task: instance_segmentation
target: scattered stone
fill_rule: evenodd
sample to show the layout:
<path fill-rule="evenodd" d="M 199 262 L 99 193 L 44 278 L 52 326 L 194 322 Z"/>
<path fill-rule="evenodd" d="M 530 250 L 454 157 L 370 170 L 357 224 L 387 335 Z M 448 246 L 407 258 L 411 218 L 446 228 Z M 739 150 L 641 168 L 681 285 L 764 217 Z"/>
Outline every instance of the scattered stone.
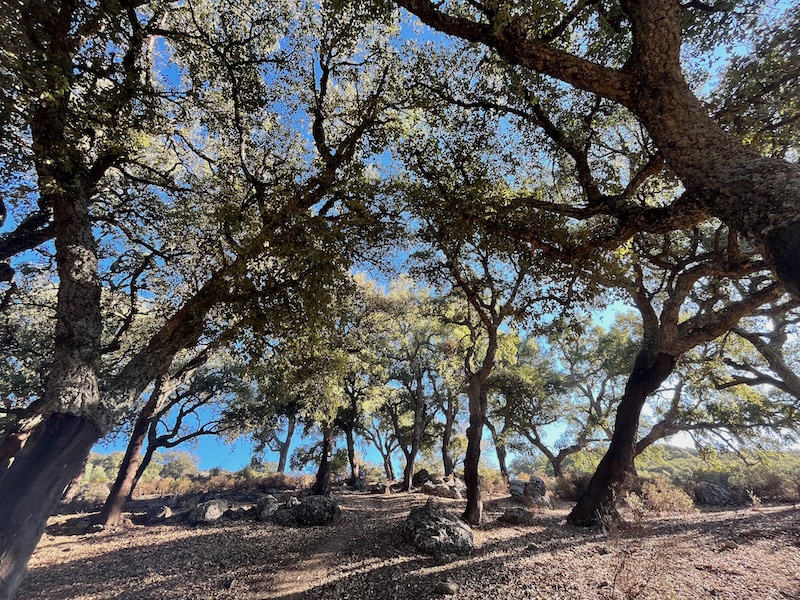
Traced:
<path fill-rule="evenodd" d="M 462 494 L 456 487 L 449 485 L 443 481 L 438 484 L 431 480 L 424 483 L 421 489 L 422 493 L 439 497 L 454 499 L 462 499 Z"/>
<path fill-rule="evenodd" d="M 733 550 L 737 548 L 738 548 L 738 544 L 734 541 L 732 540 L 727 540 L 721 544 L 721 549 L 726 550 Z"/>
<path fill-rule="evenodd" d="M 237 507 L 231 508 L 225 513 L 225 517 L 234 520 L 239 520 L 244 519 L 250 516 L 251 510 L 244 507 L 241 506 Z"/>
<path fill-rule="evenodd" d="M 529 496 L 537 496 L 544 497 L 547 493 L 546 485 L 543 479 L 535 475 L 531 475 L 528 482 L 524 485 L 524 493 Z"/>
<path fill-rule="evenodd" d="M 340 518 L 341 510 L 338 504 L 332 498 L 325 496 L 308 496 L 296 505 L 278 509 L 274 514 L 275 522 L 280 525 L 289 526 L 319 526 L 335 522 Z"/>
<path fill-rule="evenodd" d="M 389 485 L 385 482 L 382 482 L 375 484 L 369 488 L 369 494 L 385 494 L 389 493 L 390 489 Z"/>
<path fill-rule="evenodd" d="M 508 509 L 499 517 L 499 521 L 513 525 L 521 525 L 526 526 L 536 524 L 538 521 L 537 516 L 533 513 L 525 508 L 519 507 L 513 507 Z"/>
<path fill-rule="evenodd" d="M 544 481 L 533 474 L 527 482 L 515 479 L 509 481 L 509 488 L 511 497 L 528 507 L 536 506 L 542 508 L 548 508 L 552 509 L 552 502 Z"/>
<path fill-rule="evenodd" d="M 422 469 L 413 474 L 411 483 L 413 488 L 418 488 L 422 487 L 425 482 L 430 481 L 432 477 L 430 473 L 426 469 Z"/>
<path fill-rule="evenodd" d="M 256 505 L 255 511 L 257 520 L 262 521 L 266 521 L 271 519 L 279 509 L 280 504 L 274 496 L 270 495 L 264 495 Z"/>
<path fill-rule="evenodd" d="M 158 510 L 154 516 L 155 519 L 160 520 L 165 520 L 171 518 L 173 515 L 173 511 L 171 507 L 164 505 Z"/>
<path fill-rule="evenodd" d="M 120 525 L 125 528 L 130 528 L 134 527 L 134 524 L 132 520 L 128 517 L 123 517 L 120 522 Z"/>
<path fill-rule="evenodd" d="M 734 495 L 732 489 L 707 481 L 700 481 L 695 485 L 694 492 L 696 503 L 715 506 L 724 506 L 729 504 L 733 501 Z"/>
<path fill-rule="evenodd" d="M 446 579 L 446 580 L 439 582 L 434 589 L 434 593 L 441 595 L 453 595 L 457 593 L 459 588 L 457 584 L 450 579 Z"/>
<path fill-rule="evenodd" d="M 433 499 L 429 499 L 425 506 L 413 509 L 404 524 L 402 530 L 403 538 L 420 551 L 435 556 L 463 555 L 471 553 L 474 547 L 473 533 L 469 526 L 447 511 L 445 507 L 437 503 Z"/>
<path fill-rule="evenodd" d="M 220 519 L 226 512 L 229 508 L 228 502 L 221 499 L 198 503 L 191 511 L 188 518 L 189 522 L 194 524 L 211 523 Z"/>

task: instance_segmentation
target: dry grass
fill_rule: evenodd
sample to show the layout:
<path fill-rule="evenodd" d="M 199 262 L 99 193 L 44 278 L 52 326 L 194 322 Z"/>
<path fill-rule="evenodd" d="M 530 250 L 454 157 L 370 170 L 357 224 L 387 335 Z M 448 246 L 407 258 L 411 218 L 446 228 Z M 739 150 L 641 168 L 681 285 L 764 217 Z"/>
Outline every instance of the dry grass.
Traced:
<path fill-rule="evenodd" d="M 419 600 L 438 597 L 436 586 L 448 578 L 458 585 L 457 599 L 600 599 L 611 600 L 688 598 L 749 599 L 800 599 L 800 510 L 790 505 L 666 516 L 647 515 L 610 533 L 564 525 L 569 503 L 538 514 L 537 522 L 529 526 L 508 526 L 496 520 L 513 503 L 505 496 L 486 502 L 486 524 L 474 533 L 477 547 L 472 556 L 442 565 L 402 544 L 397 530 L 412 507 L 423 504 L 428 496 L 401 494 L 373 496 L 355 492 L 336 493 L 343 509 L 343 518 L 335 525 L 320 528 L 292 529 L 245 520 L 223 522 L 200 529 L 183 525 L 150 525 L 77 536 L 55 535 L 56 525 L 76 516 L 60 516 L 42 540 L 30 564 L 29 575 L 17 597 L 27 600 L 196 599 L 368 599 Z M 455 512 L 463 509 L 464 501 L 446 501 Z"/>

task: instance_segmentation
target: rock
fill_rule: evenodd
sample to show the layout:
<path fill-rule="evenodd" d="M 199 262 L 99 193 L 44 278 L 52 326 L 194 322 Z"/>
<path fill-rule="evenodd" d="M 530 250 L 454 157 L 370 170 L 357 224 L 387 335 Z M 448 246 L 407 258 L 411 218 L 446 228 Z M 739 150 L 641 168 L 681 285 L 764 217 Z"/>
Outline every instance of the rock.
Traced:
<path fill-rule="evenodd" d="M 445 479 L 443 476 L 439 475 L 432 475 L 430 481 L 434 484 L 440 484 L 445 483 Z"/>
<path fill-rule="evenodd" d="M 275 522 L 280 525 L 301 526 L 316 526 L 323 525 L 337 521 L 342 513 L 339 506 L 332 498 L 324 496 L 308 496 L 298 504 L 293 506 L 279 509 L 274 513 Z"/>
<path fill-rule="evenodd" d="M 173 511 L 171 507 L 164 505 L 153 515 L 152 520 L 163 520 L 170 519 L 173 515 Z"/>
<path fill-rule="evenodd" d="M 256 519 L 260 521 L 266 521 L 271 519 L 279 509 L 280 504 L 274 496 L 270 495 L 265 495 L 257 502 L 255 509 Z"/>
<path fill-rule="evenodd" d="M 695 485 L 694 494 L 697 503 L 716 506 L 723 506 L 732 502 L 734 495 L 732 490 L 723 486 L 707 481 L 700 481 Z"/>
<path fill-rule="evenodd" d="M 235 520 L 239 520 L 244 519 L 249 517 L 251 513 L 250 509 L 240 506 L 239 507 L 231 508 L 225 513 L 225 517 L 229 519 Z"/>
<path fill-rule="evenodd" d="M 134 524 L 132 520 L 128 517 L 123 517 L 120 522 L 120 525 L 124 528 L 129 528 L 134 527 Z"/>
<path fill-rule="evenodd" d="M 454 499 L 462 499 L 462 493 L 454 487 L 452 487 L 446 483 L 441 483 L 437 484 L 432 480 L 424 483 L 421 489 L 423 493 L 439 497 Z"/>
<path fill-rule="evenodd" d="M 297 497 L 293 496 L 289 498 L 285 504 L 286 509 L 287 508 L 292 508 L 300 505 L 302 503 L 301 502 Z"/>
<path fill-rule="evenodd" d="M 459 588 L 457 584 L 449 579 L 444 580 L 446 581 L 442 581 L 437 584 L 433 592 L 440 595 L 453 595 L 457 593 Z"/>
<path fill-rule="evenodd" d="M 386 482 L 382 482 L 374 485 L 369 488 L 369 494 L 387 494 L 390 490 L 389 486 Z"/>
<path fill-rule="evenodd" d="M 552 503 L 549 493 L 543 480 L 533 474 L 527 483 L 517 479 L 509 480 L 509 488 L 511 496 L 516 500 L 528 507 L 536 506 L 546 508 L 552 508 Z"/>
<path fill-rule="evenodd" d="M 529 496 L 534 496 L 545 497 L 547 493 L 547 489 L 544 480 L 537 476 L 531 475 L 529 480 L 524 487 L 524 493 Z"/>
<path fill-rule="evenodd" d="M 431 475 L 426 469 L 422 469 L 412 475 L 412 487 L 417 488 L 421 487 L 424 483 L 431 480 Z"/>
<path fill-rule="evenodd" d="M 228 501 L 217 499 L 199 503 L 191 510 L 188 518 L 190 522 L 194 524 L 209 523 L 216 521 L 222 517 L 229 508 Z"/>
<path fill-rule="evenodd" d="M 513 525 L 522 525 L 526 526 L 536 524 L 538 520 L 536 515 L 525 508 L 517 507 L 507 509 L 499 518 L 499 521 Z"/>
<path fill-rule="evenodd" d="M 403 538 L 420 551 L 438 557 L 469 554 L 474 549 L 474 542 L 471 528 L 432 499 L 429 499 L 425 506 L 413 509 L 403 525 L 402 530 Z"/>

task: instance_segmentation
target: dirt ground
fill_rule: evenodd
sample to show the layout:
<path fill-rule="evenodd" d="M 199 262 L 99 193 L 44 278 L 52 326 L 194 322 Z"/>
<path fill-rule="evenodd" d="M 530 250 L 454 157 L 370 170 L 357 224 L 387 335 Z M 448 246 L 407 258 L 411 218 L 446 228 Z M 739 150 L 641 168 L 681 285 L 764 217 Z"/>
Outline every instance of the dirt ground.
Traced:
<path fill-rule="evenodd" d="M 512 526 L 496 521 L 505 509 L 514 505 L 508 497 L 487 501 L 484 525 L 475 531 L 476 548 L 471 556 L 444 565 L 417 553 L 400 539 L 399 528 L 411 509 L 426 502 L 428 497 L 421 494 L 370 495 L 358 492 L 338 492 L 334 496 L 342 506 L 342 519 L 334 525 L 312 528 L 290 528 L 249 520 L 227 520 L 203 527 L 181 524 L 136 525 L 88 534 L 70 535 L 70 524 L 87 515 L 54 516 L 30 563 L 28 575 L 18 594 L 19 600 L 204 599 L 370 599 L 421 600 L 441 597 L 440 583 L 449 580 L 457 585 L 457 599 L 701 599 L 800 599 L 800 506 L 782 505 L 697 512 L 693 515 L 653 516 L 611 532 L 567 526 L 564 521 L 570 505 L 565 503 L 540 513 L 536 525 Z M 464 501 L 442 500 L 458 515 Z"/>

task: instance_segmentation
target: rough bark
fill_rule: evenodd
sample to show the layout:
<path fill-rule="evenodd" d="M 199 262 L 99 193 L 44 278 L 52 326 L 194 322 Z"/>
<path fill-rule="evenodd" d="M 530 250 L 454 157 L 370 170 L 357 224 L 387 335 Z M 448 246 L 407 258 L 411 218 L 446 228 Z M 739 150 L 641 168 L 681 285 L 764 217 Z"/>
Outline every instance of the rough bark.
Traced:
<path fill-rule="evenodd" d="M 470 419 L 466 434 L 468 443 L 464 463 L 464 476 L 466 487 L 467 504 L 461 519 L 472 525 L 477 525 L 481 523 L 483 506 L 482 501 L 482 493 L 479 474 L 479 464 L 481 453 L 481 443 L 486 407 L 486 397 L 483 395 L 483 408 L 481 408 L 481 397 L 479 391 L 475 390 L 469 397 L 470 409 Z"/>
<path fill-rule="evenodd" d="M 748 241 L 764 251 L 780 280 L 795 297 L 800 297 L 800 166 L 783 160 L 758 156 L 722 129 L 692 92 L 682 73 L 680 61 L 682 21 L 684 8 L 679 0 L 631 0 L 622 4 L 632 28 L 631 51 L 622 69 L 608 68 L 562 50 L 548 40 L 530 38 L 525 16 L 506 22 L 480 22 L 447 13 L 440 3 L 429 0 L 396 0 L 397 4 L 415 14 L 425 23 L 439 31 L 494 48 L 505 61 L 552 77 L 620 104 L 630 110 L 646 128 L 671 170 L 681 179 L 688 193 L 685 197 L 703 213 L 718 217 L 744 234 Z"/>
<path fill-rule="evenodd" d="M 134 483 L 138 469 L 140 455 L 146 439 L 151 420 L 141 414 L 134 425 L 131 437 L 114 483 L 103 507 L 94 522 L 107 527 L 117 525 L 121 520 L 124 507 L 134 488 Z"/>
<path fill-rule="evenodd" d="M 0 599 L 10 600 L 24 577 L 26 564 L 44 530 L 47 519 L 58 504 L 65 490 L 81 470 L 92 446 L 100 437 L 101 433 L 90 419 L 73 415 L 54 413 L 39 426 L 0 480 L 0 594 Z"/>
<path fill-rule="evenodd" d="M 331 427 L 323 426 L 322 449 L 321 447 L 322 454 L 314 485 L 312 486 L 311 493 L 314 495 L 329 495 L 332 490 L 331 479 L 333 444 L 333 431 Z"/>
<path fill-rule="evenodd" d="M 455 421 L 455 401 L 451 398 L 445 407 L 445 421 L 442 436 L 442 456 L 444 475 L 449 476 L 453 474 L 455 467 L 450 448 Z"/>
<path fill-rule="evenodd" d="M 491 433 L 497 456 L 499 469 L 505 482 L 508 483 L 510 477 L 509 476 L 507 465 L 507 450 L 505 444 L 500 437 L 494 425 L 489 419 L 485 419 L 485 424 L 487 428 Z"/>
<path fill-rule="evenodd" d="M 289 452 L 296 425 L 296 417 L 290 416 L 287 421 L 287 431 L 285 441 L 282 442 L 278 439 L 279 448 L 278 452 L 279 458 L 277 468 L 277 473 L 285 473 L 288 460 Z"/>
<path fill-rule="evenodd" d="M 348 485 L 353 486 L 360 477 L 360 468 L 356 461 L 355 444 L 354 433 L 353 428 L 347 428 L 345 431 L 348 459 L 350 470 L 350 474 L 347 481 Z"/>
<path fill-rule="evenodd" d="M 614 431 L 608 451 L 604 456 L 590 482 L 587 490 L 568 516 L 568 522 L 577 525 L 589 525 L 595 523 L 602 514 L 614 514 L 614 501 L 629 475 L 634 472 L 634 459 L 636 455 L 636 443 L 639 418 L 647 397 L 659 388 L 673 370 L 676 362 L 674 357 L 662 352 L 654 356 L 646 349 L 642 349 L 637 356 L 632 373 L 628 380 L 625 390 L 617 411 Z"/>

